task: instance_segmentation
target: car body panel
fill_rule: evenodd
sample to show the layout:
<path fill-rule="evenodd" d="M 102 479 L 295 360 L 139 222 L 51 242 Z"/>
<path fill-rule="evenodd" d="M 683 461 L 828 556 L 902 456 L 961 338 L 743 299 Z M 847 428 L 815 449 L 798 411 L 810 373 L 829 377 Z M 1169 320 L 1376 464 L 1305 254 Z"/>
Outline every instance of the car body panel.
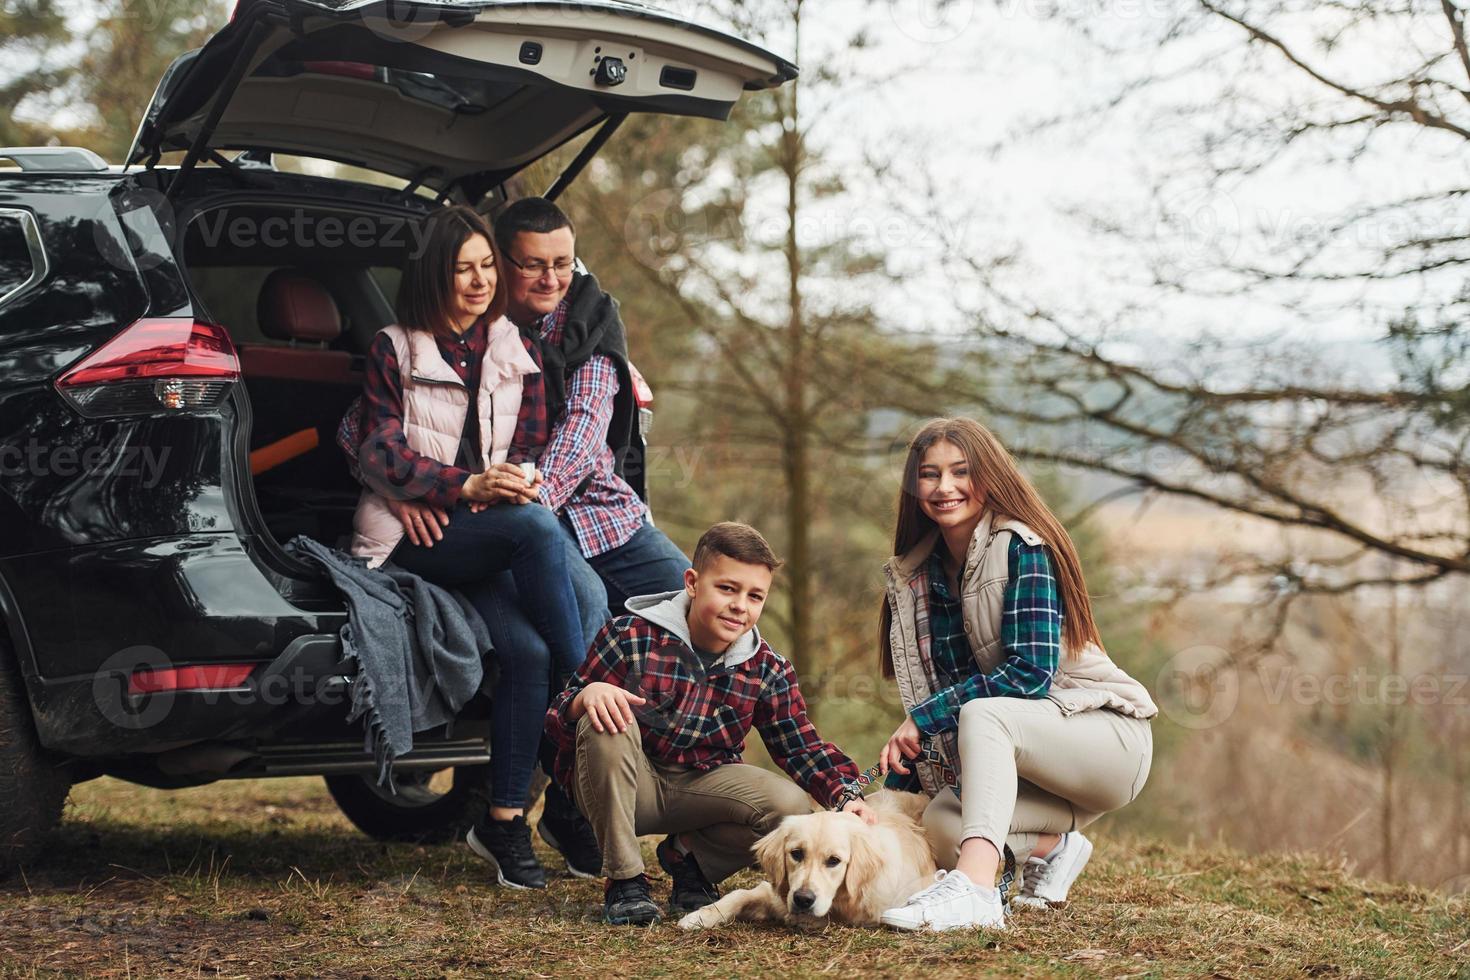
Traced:
<path fill-rule="evenodd" d="M 263 736 L 291 724 L 286 717 L 317 706 L 338 722 L 346 719 L 347 705 L 339 696 L 327 703 L 285 689 L 268 696 L 174 695 L 168 708 L 128 704 L 125 681 L 134 669 L 187 666 L 202 663 L 270 664 L 302 636 L 335 638 L 346 620 L 345 608 L 311 613 L 287 602 L 261 574 L 234 534 L 204 534 L 126 541 L 99 547 L 73 549 L 0 561 L 0 573 L 24 616 L 33 671 L 27 671 L 38 732 L 44 746 L 73 755 L 104 756 L 154 750 L 192 740 Z M 315 664 L 318 672 L 336 665 L 336 655 L 328 665 Z"/>

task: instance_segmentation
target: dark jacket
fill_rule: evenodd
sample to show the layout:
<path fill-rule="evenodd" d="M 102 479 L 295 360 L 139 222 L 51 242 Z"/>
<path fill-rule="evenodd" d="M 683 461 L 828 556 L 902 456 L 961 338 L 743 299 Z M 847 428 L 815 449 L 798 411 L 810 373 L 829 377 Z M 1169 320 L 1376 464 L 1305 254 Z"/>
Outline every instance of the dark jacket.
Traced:
<path fill-rule="evenodd" d="M 547 416 L 554 427 L 565 409 L 568 378 L 596 353 L 606 356 L 615 364 L 619 385 L 606 440 L 614 452 L 615 470 L 641 498 L 646 500 L 644 445 L 639 429 L 636 397 L 627 350 L 626 336 L 616 299 L 602 289 L 592 274 L 576 273 L 566 297 L 568 307 L 560 345 L 541 344 Z"/>

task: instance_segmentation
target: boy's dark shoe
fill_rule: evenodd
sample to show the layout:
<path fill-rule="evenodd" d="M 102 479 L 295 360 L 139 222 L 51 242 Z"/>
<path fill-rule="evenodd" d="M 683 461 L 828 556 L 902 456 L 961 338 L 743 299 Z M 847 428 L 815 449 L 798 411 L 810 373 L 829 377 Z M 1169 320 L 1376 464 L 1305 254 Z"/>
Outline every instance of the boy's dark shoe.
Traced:
<path fill-rule="evenodd" d="M 673 884 L 669 904 L 672 913 L 681 915 L 707 906 L 718 900 L 720 895 L 716 886 L 707 880 L 692 854 L 680 854 L 674 845 L 674 837 L 668 836 L 656 847 L 656 855 L 661 868 L 671 876 Z"/>
<path fill-rule="evenodd" d="M 659 920 L 661 916 L 658 906 L 653 902 L 647 877 L 641 874 L 629 879 L 608 879 L 605 890 L 604 919 L 610 924 L 647 926 Z"/>
<path fill-rule="evenodd" d="M 498 881 L 502 885 L 523 889 L 543 889 L 547 886 L 545 869 L 536 858 L 532 849 L 529 826 L 522 815 L 507 821 L 492 820 L 487 816 L 476 822 L 467 834 L 466 843 L 475 854 L 496 865 Z"/>
<path fill-rule="evenodd" d="M 592 879 L 601 876 L 602 855 L 593 829 L 572 802 L 554 785 L 546 789 L 544 813 L 536 828 L 544 841 L 563 855 L 569 872 L 575 877 Z"/>

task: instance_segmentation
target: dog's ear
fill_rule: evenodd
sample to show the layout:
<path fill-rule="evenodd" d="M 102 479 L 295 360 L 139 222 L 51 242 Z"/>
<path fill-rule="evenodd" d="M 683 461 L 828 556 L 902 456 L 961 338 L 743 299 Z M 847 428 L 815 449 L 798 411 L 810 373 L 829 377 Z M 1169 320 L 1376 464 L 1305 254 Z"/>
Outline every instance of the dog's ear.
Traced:
<path fill-rule="evenodd" d="M 759 840 L 753 847 L 753 852 L 758 863 L 778 893 L 784 898 L 787 892 L 786 842 L 789 837 L 788 817 L 775 829 Z"/>
<path fill-rule="evenodd" d="M 849 836 L 850 853 L 842 884 L 834 900 L 834 907 L 845 920 L 851 922 L 861 922 L 874 917 L 862 914 L 863 902 L 873 900 L 872 885 L 882 870 L 882 855 L 872 839 L 870 829 L 865 825 L 860 829 L 855 831 Z"/>

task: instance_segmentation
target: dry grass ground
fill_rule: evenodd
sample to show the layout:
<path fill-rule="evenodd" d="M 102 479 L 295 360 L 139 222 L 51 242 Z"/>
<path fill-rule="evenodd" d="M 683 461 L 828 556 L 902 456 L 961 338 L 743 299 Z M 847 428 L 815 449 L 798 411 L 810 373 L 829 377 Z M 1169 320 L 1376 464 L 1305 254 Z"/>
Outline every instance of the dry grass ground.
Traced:
<path fill-rule="evenodd" d="M 340 817 L 317 779 L 233 783 L 165 794 L 104 779 L 79 787 L 42 866 L 0 883 L 0 976 L 210 976 L 852 976 L 1331 976 L 1470 977 L 1470 905 L 1422 889 L 1360 881 L 1318 858 L 1273 855 L 1255 858 L 1217 849 L 1184 848 L 1100 834 L 1098 852 L 1069 908 L 1049 914 L 1018 914 L 1005 935 L 912 936 L 838 927 L 816 932 L 745 926 L 688 936 L 666 923 L 645 931 L 605 927 L 598 920 L 601 892 L 598 883 L 558 878 L 546 892 L 515 892 L 488 886 L 484 866 L 461 847 L 384 846 L 361 837 Z"/>

